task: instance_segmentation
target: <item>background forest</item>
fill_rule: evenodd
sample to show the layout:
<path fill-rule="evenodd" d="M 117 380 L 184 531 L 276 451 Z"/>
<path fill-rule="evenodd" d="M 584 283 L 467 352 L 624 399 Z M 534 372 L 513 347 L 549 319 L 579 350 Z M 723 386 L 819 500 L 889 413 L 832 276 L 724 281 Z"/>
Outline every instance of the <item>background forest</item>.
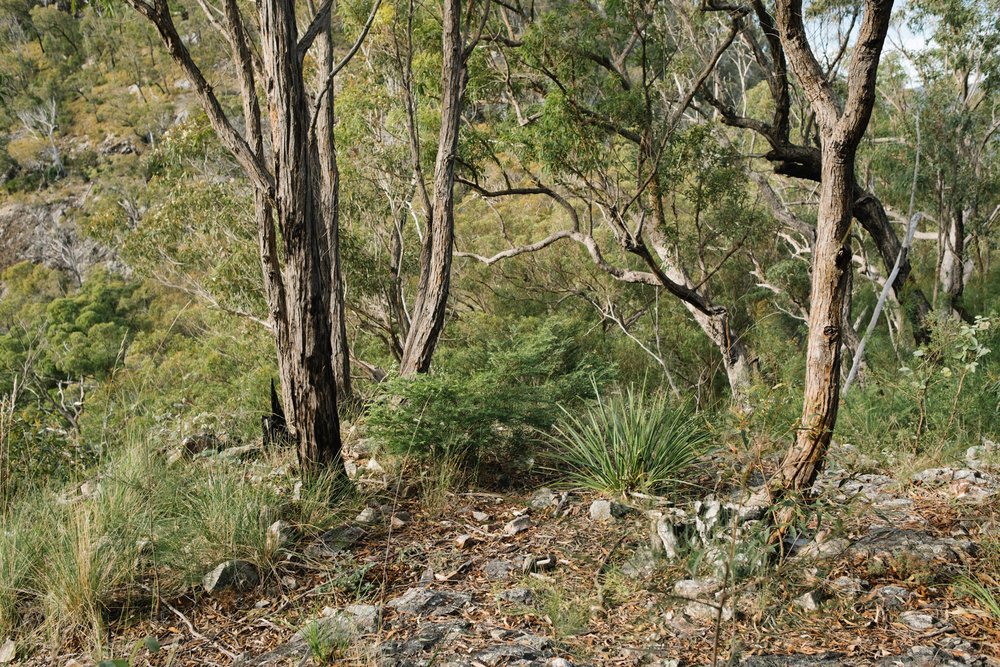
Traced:
<path fill-rule="evenodd" d="M 445 4 L 401 0 L 345 0 L 332 4 L 296 3 L 302 33 L 325 8 L 333 18 L 302 66 L 315 131 L 328 91 L 331 107 L 348 380 L 336 370 L 345 465 L 353 480 L 384 473 L 414 482 L 421 510 L 440 517 L 468 489 L 516 495 L 559 482 L 617 499 L 698 497 L 697 488 L 749 488 L 772 474 L 800 427 L 820 174 L 820 121 L 782 59 L 766 1 L 740 6 L 676 1 L 476 0 L 460 7 L 462 69 L 452 183 L 454 223 L 443 326 L 426 373 L 411 349 L 424 305 L 422 267 L 445 210 L 440 187 L 451 98 L 443 80 Z M 284 554 L 267 529 L 280 519 L 315 537 L 358 512 L 370 491 L 341 490 L 341 467 L 304 477 L 289 446 L 261 450 L 261 420 L 282 392 L 267 286 L 262 281 L 254 181 L 215 130 L 198 87 L 163 47 L 155 25 L 125 3 L 0 1 L 0 644 L 10 636 L 21 660 L 42 652 L 106 658 L 123 652 L 107 629 L 151 597 L 176 600 L 218 562 L 239 557 L 268 572 Z M 897 5 L 880 63 L 872 117 L 857 152 L 841 375 L 856 374 L 842 393 L 829 465 L 848 474 L 886 473 L 905 484 L 916 472 L 950 465 L 1000 439 L 1000 266 L 992 264 L 1000 244 L 1000 6 L 993 0 L 919 0 Z M 168 6 L 174 26 L 228 118 L 249 119 L 223 5 L 181 0 Z M 847 0 L 816 0 L 805 7 L 806 27 L 824 77 L 842 98 L 864 4 Z M 996 604 L 1000 543 L 985 541 L 986 557 L 969 578 Z M 343 66 L 327 79 L 324 48 Z"/>

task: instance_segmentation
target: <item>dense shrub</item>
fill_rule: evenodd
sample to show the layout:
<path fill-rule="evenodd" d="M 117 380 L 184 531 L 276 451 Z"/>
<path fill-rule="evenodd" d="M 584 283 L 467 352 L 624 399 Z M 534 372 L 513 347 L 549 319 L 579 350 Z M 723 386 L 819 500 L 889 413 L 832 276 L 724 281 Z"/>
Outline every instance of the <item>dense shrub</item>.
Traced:
<path fill-rule="evenodd" d="M 467 461 L 515 462 L 531 455 L 530 443 L 559 418 L 559 405 L 572 406 L 589 394 L 592 381 L 602 382 L 610 375 L 610 367 L 594 361 L 583 352 L 584 341 L 579 326 L 560 320 L 530 318 L 503 332 L 502 327 L 491 336 L 470 337 L 457 353 L 444 357 L 433 373 L 410 378 L 396 378 L 387 383 L 380 398 L 368 417 L 369 432 L 392 453 L 424 457 L 457 456 Z M 499 323 L 486 319 L 476 324 L 480 332 Z"/>

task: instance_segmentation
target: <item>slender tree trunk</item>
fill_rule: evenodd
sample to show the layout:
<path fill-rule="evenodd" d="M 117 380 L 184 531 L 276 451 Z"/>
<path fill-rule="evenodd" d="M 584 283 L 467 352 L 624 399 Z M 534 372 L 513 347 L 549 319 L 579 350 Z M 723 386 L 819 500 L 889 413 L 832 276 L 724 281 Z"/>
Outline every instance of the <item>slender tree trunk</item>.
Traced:
<path fill-rule="evenodd" d="M 332 296 L 331 305 L 333 372 L 337 385 L 338 400 L 342 406 L 353 402 L 349 343 L 347 338 L 345 298 L 339 244 L 340 219 L 339 214 L 339 174 L 334 132 L 335 113 L 333 85 L 325 86 L 326 82 L 333 69 L 332 27 L 329 23 L 316 39 L 316 58 L 320 64 L 318 82 L 321 94 L 325 87 L 325 93 L 320 100 L 315 123 L 315 139 L 321 177 L 320 192 L 320 204 L 325 225 L 329 255 L 329 270 Z"/>
<path fill-rule="evenodd" d="M 805 387 L 801 426 L 794 445 L 788 451 L 773 484 L 784 491 L 803 493 L 811 487 L 819 471 L 831 439 L 838 412 L 844 301 L 846 296 L 851 268 L 851 248 L 846 241 L 851 219 L 854 159 L 854 151 L 831 150 L 824 157 L 816 241 L 813 253 L 812 279 Z"/>
<path fill-rule="evenodd" d="M 454 174 L 458 143 L 459 126 L 466 71 L 461 30 L 461 0 L 443 0 L 443 44 L 441 124 L 434 174 L 432 208 L 421 254 L 420 278 L 409 330 L 406 338 L 400 370 L 404 376 L 428 371 L 444 322 L 449 289 L 454 240 Z"/>
<path fill-rule="evenodd" d="M 775 5 L 781 43 L 814 113 L 821 135 L 821 184 L 812 269 L 809 326 L 802 419 L 796 439 L 786 454 L 780 469 L 768 485 L 773 501 L 787 494 L 807 495 L 824 462 L 836 422 L 839 404 L 844 302 L 852 268 L 849 235 L 855 198 L 855 165 L 857 148 L 866 130 L 874 106 L 878 64 L 891 16 L 893 0 L 865 0 L 863 17 L 848 69 L 845 100 L 841 104 L 831 83 L 812 52 L 804 23 L 802 0 L 778 0 Z M 771 539 L 780 540 L 787 523 L 787 516 L 778 516 L 778 529 Z"/>

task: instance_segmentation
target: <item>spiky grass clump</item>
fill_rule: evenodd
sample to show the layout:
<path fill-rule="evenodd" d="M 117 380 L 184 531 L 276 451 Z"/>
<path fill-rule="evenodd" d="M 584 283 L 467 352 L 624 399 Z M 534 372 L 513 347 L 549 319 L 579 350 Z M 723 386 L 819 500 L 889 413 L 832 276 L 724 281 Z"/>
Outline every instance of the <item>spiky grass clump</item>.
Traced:
<path fill-rule="evenodd" d="M 986 586 L 978 580 L 969 576 L 963 576 L 958 581 L 958 586 L 986 609 L 992 616 L 996 620 L 1000 622 L 1000 594 Z"/>
<path fill-rule="evenodd" d="M 563 475 L 568 483 L 610 494 L 627 495 L 634 492 L 663 494 L 670 491 L 683 481 L 683 475 L 698 458 L 708 451 L 711 436 L 688 412 L 672 405 L 662 393 L 648 394 L 631 386 L 622 391 L 603 398 L 597 391 L 597 405 L 580 417 L 565 411 L 563 420 L 556 426 L 552 441 L 557 472 Z"/>
<path fill-rule="evenodd" d="M 221 461 L 168 463 L 149 442 L 138 439 L 124 445 L 93 472 L 94 478 L 86 498 L 75 489 L 44 488 L 18 498 L 0 516 L 0 636 L 41 633 L 54 646 L 70 638 L 83 639 L 95 653 L 100 655 L 108 617 L 144 609 L 150 595 L 170 595 L 197 581 L 217 562 L 236 558 L 253 562 L 265 573 L 280 559 L 282 547 L 268 537 L 268 526 L 280 519 L 292 524 L 301 535 L 323 530 L 350 515 L 351 509 L 336 475 L 317 475 L 303 481 L 296 494 L 288 493 L 296 480 L 290 477 L 268 477 L 262 469 L 255 475 L 243 464 Z M 42 619 L 40 625 L 25 619 Z"/>

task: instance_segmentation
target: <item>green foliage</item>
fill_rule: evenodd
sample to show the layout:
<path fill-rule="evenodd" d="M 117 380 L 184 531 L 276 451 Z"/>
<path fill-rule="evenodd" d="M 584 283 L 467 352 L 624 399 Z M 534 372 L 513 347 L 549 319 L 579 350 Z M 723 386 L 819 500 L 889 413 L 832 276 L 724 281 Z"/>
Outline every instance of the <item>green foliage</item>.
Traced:
<path fill-rule="evenodd" d="M 979 317 L 971 324 L 948 317 L 940 317 L 931 322 L 931 341 L 913 352 L 909 360 L 894 372 L 883 366 L 869 371 L 864 383 L 851 392 L 842 408 L 838 428 L 839 439 L 882 461 L 917 452 L 956 454 L 984 436 L 995 436 L 1000 417 L 1000 402 L 990 389 L 1000 376 L 1000 363 L 991 350 L 998 344 L 998 333 L 993 318 Z"/>
<path fill-rule="evenodd" d="M 483 335 L 492 326 L 504 324 L 488 318 L 464 325 L 475 334 L 466 341 L 467 347 L 442 358 L 434 374 L 392 379 L 368 419 L 369 432 L 391 452 L 435 459 L 444 455 L 457 456 L 465 461 L 516 462 L 530 455 L 529 445 L 558 419 L 558 404 L 574 405 L 585 395 L 592 376 L 603 382 L 610 369 L 590 360 L 583 350 L 580 327 L 555 319 L 529 319 L 512 325 L 506 332 L 494 330 L 494 337 Z"/>
<path fill-rule="evenodd" d="M 958 583 L 959 589 L 965 592 L 985 608 L 995 620 L 1000 621 L 1000 594 L 994 589 L 989 588 L 977 579 L 970 576 L 959 578 Z"/>
<path fill-rule="evenodd" d="M 144 647 L 150 655 L 154 655 L 158 654 L 161 648 L 158 640 L 154 637 L 149 636 L 136 642 L 128 659 L 114 659 L 104 660 L 98 663 L 98 667 L 134 667 L 140 651 Z"/>
<path fill-rule="evenodd" d="M 626 496 L 633 492 L 664 494 L 675 489 L 693 463 L 709 449 L 713 437 L 697 420 L 685 410 L 674 405 L 661 393 L 649 394 L 630 385 L 623 391 L 604 396 L 597 390 L 597 405 L 581 417 L 566 411 L 552 438 L 554 469 L 563 475 L 568 483 L 606 493 Z"/>

